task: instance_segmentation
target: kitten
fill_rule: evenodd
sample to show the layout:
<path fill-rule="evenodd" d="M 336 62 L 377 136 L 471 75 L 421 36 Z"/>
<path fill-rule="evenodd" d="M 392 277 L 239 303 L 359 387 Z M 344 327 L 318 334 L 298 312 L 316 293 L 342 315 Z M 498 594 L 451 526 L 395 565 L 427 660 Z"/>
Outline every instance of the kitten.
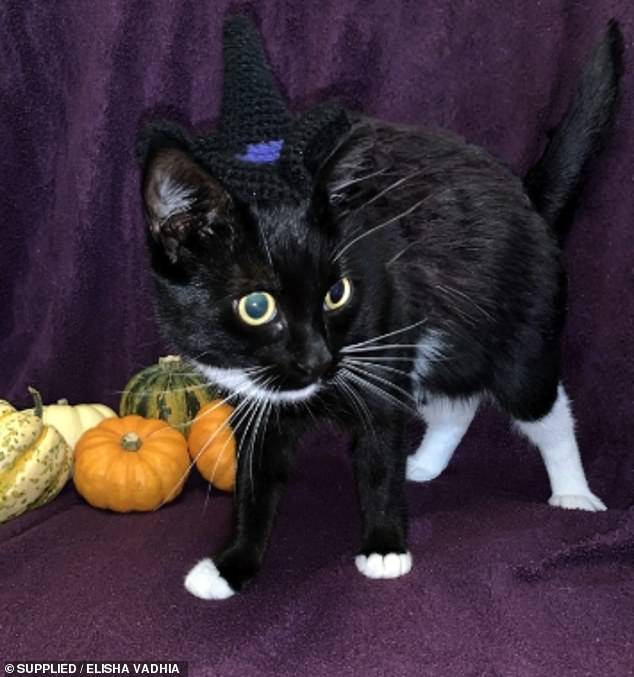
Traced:
<path fill-rule="evenodd" d="M 232 421 L 240 448 L 232 537 L 220 553 L 195 565 L 184 582 L 190 593 L 205 599 L 228 597 L 242 588 L 259 571 L 299 434 L 321 416 L 333 419 L 353 433 L 352 455 L 362 516 L 361 548 L 355 562 L 359 571 L 370 578 L 393 578 L 406 574 L 412 566 L 406 535 L 405 480 L 430 481 L 444 470 L 484 398 L 495 403 L 540 450 L 552 487 L 550 505 L 594 511 L 606 508 L 588 487 L 579 455 L 569 401 L 560 379 L 558 339 L 564 316 L 565 282 L 558 242 L 588 162 L 603 141 L 616 113 L 622 62 L 622 36 L 614 21 L 585 68 L 571 109 L 524 183 L 487 153 L 446 133 L 395 126 L 360 117 L 320 167 L 310 200 L 247 202 L 231 194 L 191 153 L 191 141 L 179 128 L 156 127 L 143 138 L 143 194 L 149 225 L 149 244 L 158 294 L 157 312 L 165 335 L 236 407 Z M 410 412 L 417 411 L 428 424 L 416 453 L 406 458 L 404 432 Z"/>

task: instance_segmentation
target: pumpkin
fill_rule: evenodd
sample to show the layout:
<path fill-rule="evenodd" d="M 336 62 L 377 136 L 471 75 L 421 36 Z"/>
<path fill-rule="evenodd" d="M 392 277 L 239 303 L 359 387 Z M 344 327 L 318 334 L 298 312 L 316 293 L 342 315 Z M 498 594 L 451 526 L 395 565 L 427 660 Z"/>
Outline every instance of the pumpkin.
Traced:
<path fill-rule="evenodd" d="M 121 418 L 106 419 L 82 435 L 75 448 L 74 484 L 77 490 L 92 506 L 122 512 L 154 510 L 177 497 L 181 492 L 190 468 L 190 461 L 184 436 L 165 422 L 158 419 L 148 419 L 134 414 Z"/>
<path fill-rule="evenodd" d="M 18 411 L 7 401 L 0 400 L 0 523 L 17 516 L 28 510 L 45 504 L 59 493 L 70 477 L 72 466 L 72 450 L 63 437 L 55 428 L 44 423 L 42 401 L 38 392 L 30 388 L 35 404 L 34 410 Z"/>
<path fill-rule="evenodd" d="M 120 417 L 135 414 L 145 417 L 152 417 L 164 420 L 188 436 L 192 421 L 201 407 L 213 399 L 213 394 L 201 375 L 192 367 L 186 365 L 179 356 L 171 355 L 159 359 L 158 364 L 147 368 L 133 376 L 124 389 L 119 408 Z"/>
<path fill-rule="evenodd" d="M 66 399 L 60 399 L 56 404 L 43 406 L 43 421 L 45 425 L 52 425 L 60 432 L 70 447 L 73 450 L 78 440 L 85 431 L 95 426 L 105 418 L 115 417 L 116 413 L 106 405 L 100 404 L 80 404 L 71 406 Z"/>
<path fill-rule="evenodd" d="M 230 423 L 230 418 L 234 410 L 232 406 L 217 400 L 204 406 L 193 421 L 188 441 L 189 452 L 202 476 L 216 488 L 226 491 L 230 491 L 234 489 L 237 465 L 236 452 L 236 441 Z"/>

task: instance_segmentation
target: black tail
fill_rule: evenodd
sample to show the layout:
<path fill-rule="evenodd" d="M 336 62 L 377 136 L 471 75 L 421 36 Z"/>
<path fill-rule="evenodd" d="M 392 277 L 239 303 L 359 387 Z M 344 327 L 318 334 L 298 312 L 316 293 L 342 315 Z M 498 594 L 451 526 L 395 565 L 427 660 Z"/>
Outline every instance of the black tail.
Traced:
<path fill-rule="evenodd" d="M 575 199 L 581 186 L 586 167 L 591 158 L 598 153 L 611 130 L 620 99 L 620 82 L 623 70 L 623 38 L 618 22 L 612 18 L 605 34 L 595 47 L 582 73 L 574 99 L 563 120 L 552 136 L 543 154 L 537 163 L 527 174 L 525 184 L 529 195 L 537 209 L 549 223 L 558 229 L 565 227 L 571 214 Z"/>

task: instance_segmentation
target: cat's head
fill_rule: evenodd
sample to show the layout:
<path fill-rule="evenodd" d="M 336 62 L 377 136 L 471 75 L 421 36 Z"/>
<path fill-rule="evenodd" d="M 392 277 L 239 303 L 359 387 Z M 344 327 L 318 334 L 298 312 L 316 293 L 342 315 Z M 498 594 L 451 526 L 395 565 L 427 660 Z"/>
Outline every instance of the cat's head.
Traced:
<path fill-rule="evenodd" d="M 314 197 L 296 201 L 245 203 L 229 193 L 195 157 L 186 141 L 175 136 L 158 134 L 146 150 L 144 159 L 143 192 L 153 269 L 158 289 L 158 315 L 163 332 L 178 352 L 195 362 L 209 379 L 229 391 L 276 402 L 293 402 L 309 398 L 327 386 L 336 371 L 341 351 L 356 316 L 363 296 L 361 281 L 336 252 L 341 236 L 325 216 L 324 202 L 316 190 Z"/>

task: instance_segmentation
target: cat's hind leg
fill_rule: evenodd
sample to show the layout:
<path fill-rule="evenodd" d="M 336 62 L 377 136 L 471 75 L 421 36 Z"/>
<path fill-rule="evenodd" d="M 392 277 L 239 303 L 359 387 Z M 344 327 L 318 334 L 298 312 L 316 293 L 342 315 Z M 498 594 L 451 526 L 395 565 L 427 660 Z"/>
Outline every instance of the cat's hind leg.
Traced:
<path fill-rule="evenodd" d="M 515 420 L 516 427 L 538 447 L 548 473 L 552 494 L 549 500 L 549 505 L 570 509 L 580 509 L 590 511 L 606 510 L 606 507 L 600 499 L 591 492 L 586 479 L 581 460 L 574 429 L 574 423 L 569 400 L 563 386 L 559 384 L 556 397 L 549 412 L 538 420 L 530 421 Z"/>
<path fill-rule="evenodd" d="M 604 503 L 591 492 L 585 476 L 575 435 L 574 422 L 569 401 L 564 388 L 559 381 L 559 358 L 557 349 L 552 346 L 535 359 L 528 360 L 498 374 L 491 392 L 502 408 L 512 416 L 516 428 L 527 437 L 539 450 L 546 468 L 551 487 L 550 505 L 565 508 L 591 511 L 606 510 Z"/>
<path fill-rule="evenodd" d="M 456 448 L 462 439 L 476 413 L 479 403 L 479 396 L 463 399 L 452 399 L 442 396 L 427 397 L 426 402 L 419 405 L 419 410 L 427 426 L 422 442 L 416 452 L 408 458 L 406 475 L 409 480 L 422 482 L 434 479 L 446 468 Z"/>

